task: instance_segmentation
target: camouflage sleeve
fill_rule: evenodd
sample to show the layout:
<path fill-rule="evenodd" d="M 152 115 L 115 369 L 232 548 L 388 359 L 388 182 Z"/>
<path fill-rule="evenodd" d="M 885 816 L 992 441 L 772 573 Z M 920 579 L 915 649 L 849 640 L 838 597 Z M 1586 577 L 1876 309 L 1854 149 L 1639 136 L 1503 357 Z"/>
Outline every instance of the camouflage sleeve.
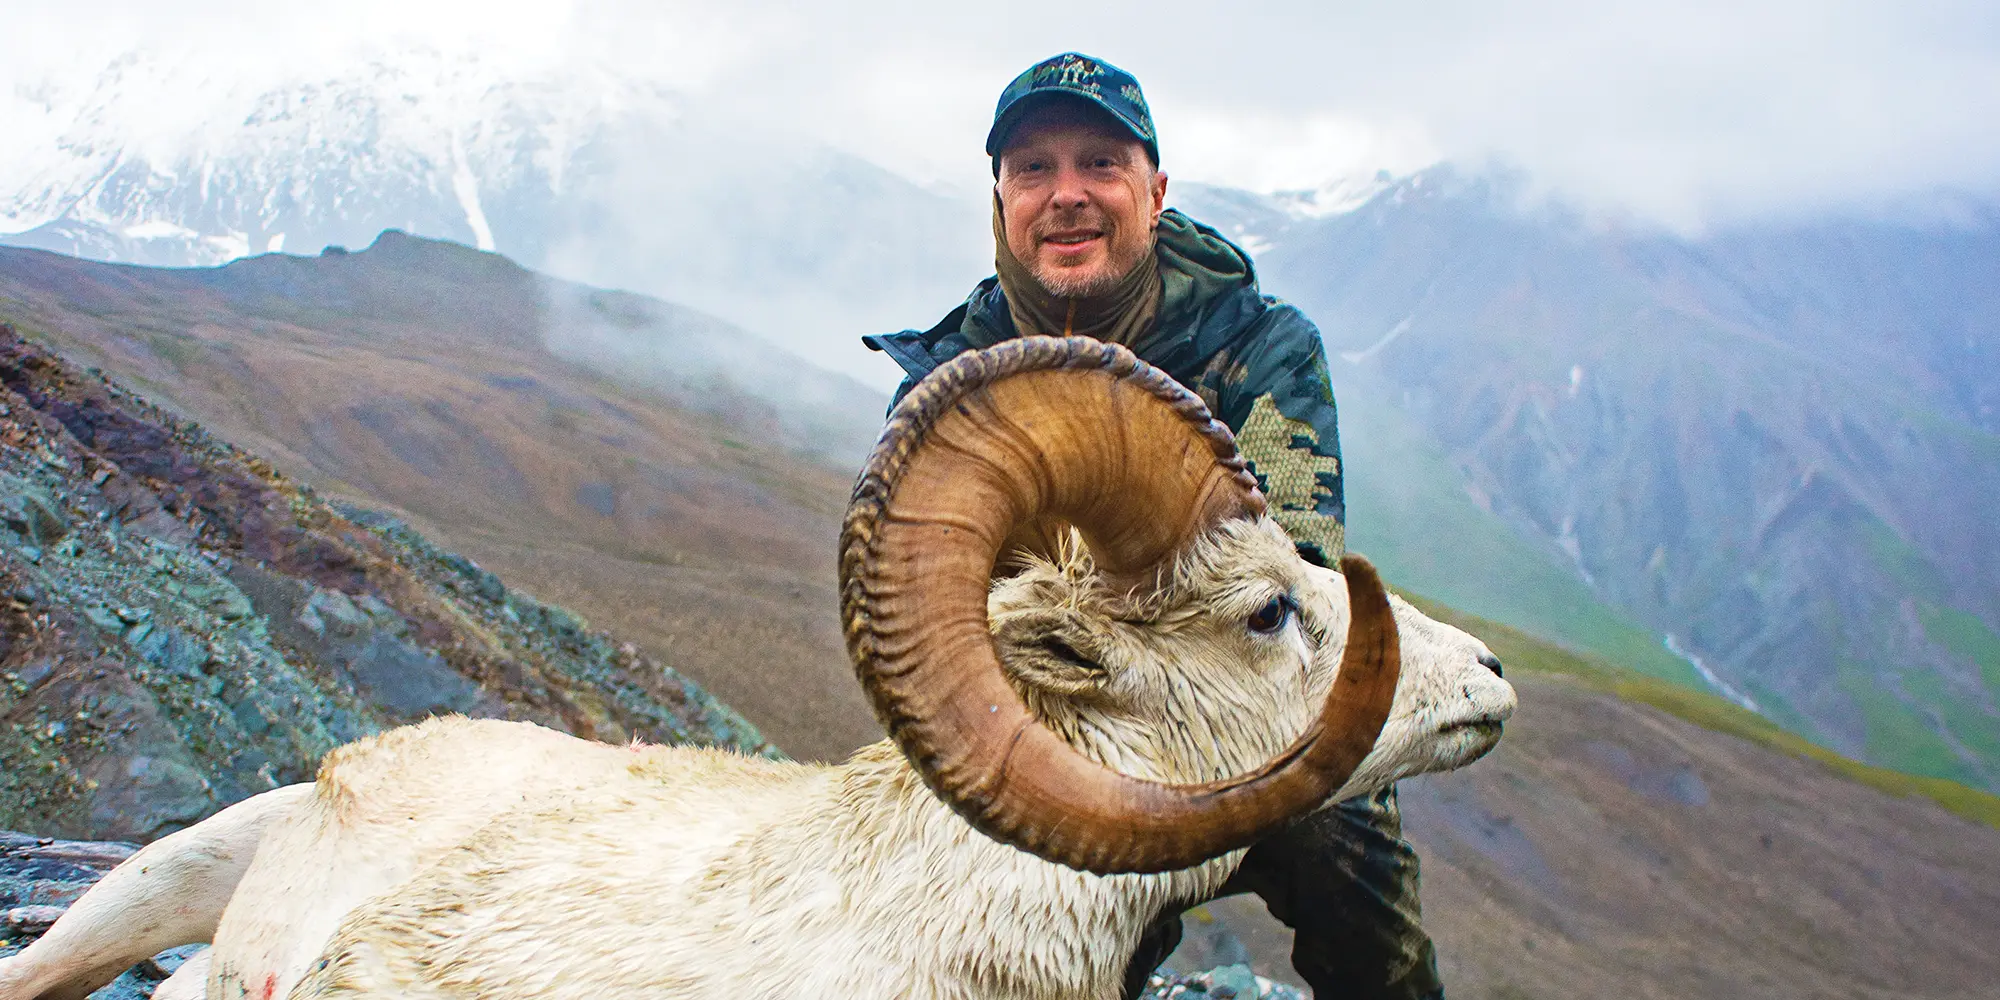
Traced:
<path fill-rule="evenodd" d="M 1201 378 L 1198 390 L 1232 431 L 1264 490 L 1274 519 L 1292 536 L 1303 557 L 1321 566 L 1335 566 L 1344 550 L 1344 497 L 1336 411 L 1323 344 L 1316 328 L 1295 306 L 1275 302 L 1238 345 L 1219 354 Z"/>
<path fill-rule="evenodd" d="M 1394 789 L 1324 808 L 1255 845 L 1225 892 L 1252 891 L 1262 896 L 1273 915 L 1295 930 L 1293 966 L 1319 996 L 1398 1000 L 1442 997 L 1433 946 L 1421 924 L 1418 858 L 1401 834 L 1400 814 Z M 1266 493 L 1272 515 L 1293 538 L 1304 558 L 1324 566 L 1336 564 L 1344 549 L 1344 491 L 1336 409 L 1324 347 L 1316 327 L 1295 307 L 1275 301 L 1254 329 L 1202 373 L 1197 390 L 1232 430 Z"/>
<path fill-rule="evenodd" d="M 1394 789 L 1346 801 L 1307 816 L 1254 846 L 1223 894 L 1246 891 L 1258 893 L 1275 917 L 1294 930 L 1293 966 L 1317 996 L 1377 1000 L 1441 1000 L 1443 994 L 1433 945 L 1421 925 L 1418 857 L 1402 836 L 1398 803 Z"/>

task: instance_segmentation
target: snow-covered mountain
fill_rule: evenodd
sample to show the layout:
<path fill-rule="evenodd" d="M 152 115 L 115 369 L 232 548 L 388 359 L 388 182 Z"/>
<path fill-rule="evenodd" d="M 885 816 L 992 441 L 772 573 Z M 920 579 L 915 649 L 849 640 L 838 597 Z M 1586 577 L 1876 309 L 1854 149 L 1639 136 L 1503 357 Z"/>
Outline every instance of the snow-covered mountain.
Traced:
<path fill-rule="evenodd" d="M 27 90 L 15 95 L 39 127 L 0 153 L 0 241 L 104 260 L 179 266 L 213 264 L 254 253 L 365 246 L 388 226 L 499 251 L 563 277 L 648 292 L 705 309 L 761 331 L 822 364 L 865 373 L 873 360 L 855 345 L 858 334 L 923 322 L 949 308 L 985 270 L 984 204 L 935 194 L 854 157 L 731 122 L 706 120 L 671 91 L 604 71 L 573 68 L 530 76 L 498 70 L 470 57 L 407 53 L 359 64 L 345 73 L 262 88 L 205 88 L 186 80 L 187 71 L 136 54 L 119 60 L 88 88 Z"/>

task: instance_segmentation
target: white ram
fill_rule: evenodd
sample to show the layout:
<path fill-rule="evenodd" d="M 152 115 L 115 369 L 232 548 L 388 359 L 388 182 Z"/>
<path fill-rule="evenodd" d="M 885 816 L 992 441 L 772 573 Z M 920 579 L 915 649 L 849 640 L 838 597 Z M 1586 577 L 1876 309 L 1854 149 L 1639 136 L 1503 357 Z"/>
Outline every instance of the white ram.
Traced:
<path fill-rule="evenodd" d="M 888 996 L 922 998 L 1115 998 L 1140 934 L 1164 909 L 1211 897 L 1257 837 L 1330 800 L 1378 789 L 1405 775 L 1460 766 L 1492 748 L 1515 700 L 1481 643 L 1386 596 L 1365 561 L 1349 558 L 1344 577 L 1306 564 L 1270 518 L 1223 432 L 1192 397 L 1122 351 L 1095 342 L 1029 339 L 962 360 L 924 383 L 899 409 L 861 482 L 843 539 L 843 593 L 850 650 L 892 737 L 835 766 L 757 760 L 708 749 L 599 745 L 525 724 L 439 718 L 333 752 L 314 783 L 270 791 L 147 847 L 106 877 L 32 947 L 0 965 L 0 1000 L 79 998 L 129 964 L 169 945 L 212 939 L 213 947 L 162 986 L 162 997 L 526 997 Z M 992 580 L 996 556 L 1010 544 L 1022 552 L 1011 575 Z"/>

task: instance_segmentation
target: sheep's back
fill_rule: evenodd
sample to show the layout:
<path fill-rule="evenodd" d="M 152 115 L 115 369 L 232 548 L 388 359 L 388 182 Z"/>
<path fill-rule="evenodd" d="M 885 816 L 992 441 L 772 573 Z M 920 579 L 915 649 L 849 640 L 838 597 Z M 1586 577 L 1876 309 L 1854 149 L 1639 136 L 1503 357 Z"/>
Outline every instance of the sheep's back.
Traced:
<path fill-rule="evenodd" d="M 712 803 L 687 801 L 672 790 L 678 784 L 687 798 L 704 800 L 736 770 L 765 779 L 773 770 L 797 768 L 713 750 L 595 743 L 526 723 L 448 717 L 406 727 L 340 748 L 323 762 L 311 797 L 289 821 L 273 825 L 225 914 L 215 944 L 218 975 L 235 978 L 249 995 L 285 996 L 321 955 L 338 929 L 368 924 L 374 912 L 405 898 L 420 907 L 462 906 L 478 897 L 455 897 L 438 869 L 478 858 L 486 865 L 533 865 L 539 855 L 600 856 L 610 865 L 629 858 L 633 839 L 609 843 L 575 820 L 619 802 L 685 803 L 690 813 Z"/>

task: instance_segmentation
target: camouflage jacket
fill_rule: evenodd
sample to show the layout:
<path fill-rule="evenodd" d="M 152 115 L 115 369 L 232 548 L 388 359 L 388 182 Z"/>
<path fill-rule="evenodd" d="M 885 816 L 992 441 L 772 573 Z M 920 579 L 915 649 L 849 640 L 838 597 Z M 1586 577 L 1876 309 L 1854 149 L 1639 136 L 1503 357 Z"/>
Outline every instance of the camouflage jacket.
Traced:
<path fill-rule="evenodd" d="M 1163 296 L 1156 332 L 1134 350 L 1143 359 L 1197 392 L 1235 435 L 1270 503 L 1270 510 L 1309 561 L 1330 567 L 1344 551 L 1344 501 L 1336 412 L 1322 341 L 1316 328 L 1297 308 L 1260 293 L 1248 256 L 1212 229 L 1170 209 L 1162 217 L 1159 246 Z M 1395 790 L 1340 803 L 1298 821 L 1252 848 L 1226 892 L 1255 892 L 1294 933 L 1293 966 L 1319 996 L 1396 1000 L 1442 997 L 1433 948 L 1420 923 L 1417 856 L 1402 836 Z M 938 365 L 963 351 L 982 348 L 1018 335 L 996 278 L 987 278 L 962 304 L 929 330 L 864 337 L 869 347 L 889 353 L 908 373 L 896 400 Z M 1137 997 L 1149 973 L 1172 951 L 1182 935 L 1177 913 L 1149 931 L 1131 962 L 1126 995 Z"/>
<path fill-rule="evenodd" d="M 1306 559 L 1323 566 L 1334 565 L 1343 550 L 1344 501 L 1335 404 L 1318 329 L 1296 307 L 1260 293 L 1248 256 L 1213 230 L 1170 208 L 1161 218 L 1159 249 L 1164 292 L 1156 332 L 1134 349 L 1141 358 L 1199 394 L 1235 435 L 1269 501 L 1272 514 L 1291 535 Z M 933 368 L 962 351 L 987 347 L 1018 335 L 997 278 L 989 277 L 957 308 L 929 330 L 865 337 L 869 347 L 889 353 L 908 373 L 897 399 Z"/>

